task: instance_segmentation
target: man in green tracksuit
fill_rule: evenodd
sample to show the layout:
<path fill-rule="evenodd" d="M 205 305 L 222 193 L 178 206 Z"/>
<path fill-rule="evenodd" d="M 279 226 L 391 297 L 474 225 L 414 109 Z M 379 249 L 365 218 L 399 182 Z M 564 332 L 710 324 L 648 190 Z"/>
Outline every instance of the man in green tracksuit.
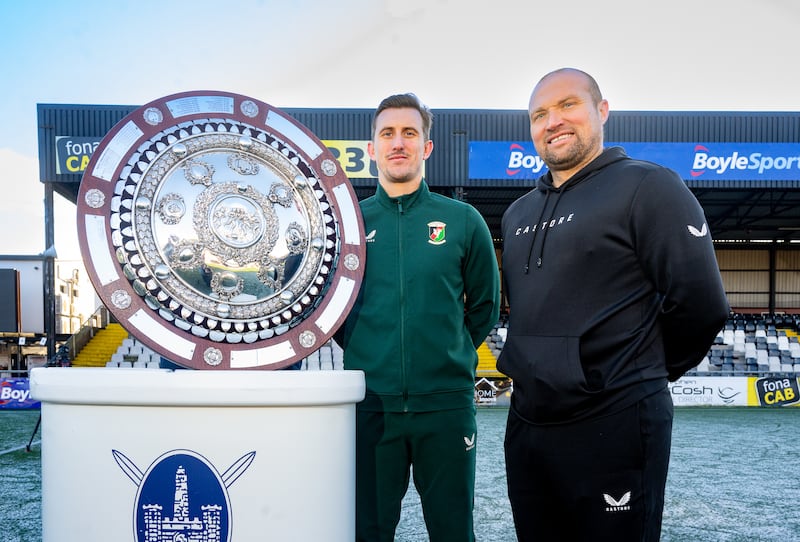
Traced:
<path fill-rule="evenodd" d="M 358 300 L 337 338 L 343 347 L 345 369 L 365 371 L 367 390 L 365 400 L 357 405 L 356 446 L 356 540 L 365 542 L 392 541 L 400 516 L 402 499 L 408 487 L 411 467 L 431 542 L 474 540 L 473 511 L 476 446 L 474 386 L 477 350 L 499 317 L 499 272 L 491 235 L 481 215 L 468 204 L 430 192 L 422 177 L 422 168 L 434 145 L 430 138 L 432 114 L 412 93 L 383 99 L 375 114 L 368 151 L 378 168 L 379 182 L 375 195 L 361 202 L 367 242 L 366 270 Z"/>

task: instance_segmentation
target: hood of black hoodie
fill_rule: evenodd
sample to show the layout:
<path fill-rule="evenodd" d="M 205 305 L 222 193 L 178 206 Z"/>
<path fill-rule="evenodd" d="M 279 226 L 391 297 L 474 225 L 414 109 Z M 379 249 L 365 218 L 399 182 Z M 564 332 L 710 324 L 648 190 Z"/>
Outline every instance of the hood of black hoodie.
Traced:
<path fill-rule="evenodd" d="M 545 202 L 543 206 L 537 223 L 541 223 L 545 217 L 545 212 L 548 208 L 548 201 L 551 194 L 555 194 L 555 200 L 550 210 L 550 216 L 545 222 L 549 222 L 555 214 L 562 194 L 570 190 L 591 178 L 594 174 L 610 164 L 628 158 L 622 147 L 611 147 L 606 149 L 597 157 L 559 187 L 553 186 L 553 179 L 550 171 L 538 178 L 537 189 L 545 194 Z M 538 255 L 533 259 L 533 251 L 540 229 L 537 228 L 530 240 L 527 262 L 523 273 L 528 274 L 531 265 L 541 268 L 544 261 L 545 246 L 549 229 L 544 229 Z"/>
<path fill-rule="evenodd" d="M 537 185 L 537 189 L 544 192 L 553 191 L 557 192 L 570 190 L 588 179 L 597 171 L 612 163 L 625 159 L 627 155 L 622 147 L 610 147 L 603 150 L 601 154 L 569 179 L 561 186 L 557 188 L 553 186 L 553 179 L 550 171 L 538 178 Z"/>

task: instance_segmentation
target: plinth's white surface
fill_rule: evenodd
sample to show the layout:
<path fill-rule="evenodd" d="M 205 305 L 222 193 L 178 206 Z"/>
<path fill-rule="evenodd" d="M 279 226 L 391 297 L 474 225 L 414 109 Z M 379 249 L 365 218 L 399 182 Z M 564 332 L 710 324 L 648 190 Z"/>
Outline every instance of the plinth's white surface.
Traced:
<path fill-rule="evenodd" d="M 220 475 L 248 453 L 256 452 L 252 461 L 227 488 L 231 540 L 353 541 L 354 537 L 355 403 L 364 398 L 364 377 L 361 371 L 176 371 L 137 369 L 41 368 L 32 370 L 30 382 L 32 396 L 42 403 L 42 514 L 44 542 L 135 541 L 138 485 L 117 461 L 120 453 L 144 475 L 159 458 L 175 451 L 187 450 L 205 459 Z"/>

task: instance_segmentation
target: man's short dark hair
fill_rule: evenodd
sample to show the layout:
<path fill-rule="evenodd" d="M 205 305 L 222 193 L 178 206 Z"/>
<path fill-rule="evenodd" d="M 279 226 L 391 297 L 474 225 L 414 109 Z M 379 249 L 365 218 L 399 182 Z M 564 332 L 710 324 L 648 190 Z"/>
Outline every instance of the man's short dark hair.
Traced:
<path fill-rule="evenodd" d="M 387 109 L 396 108 L 410 108 L 415 109 L 420 113 L 422 120 L 422 129 L 425 142 L 430 139 L 430 135 L 433 119 L 433 115 L 430 109 L 413 93 L 406 93 L 404 94 L 398 94 L 390 96 L 382 100 L 379 105 L 374 114 L 372 124 L 372 134 L 374 137 L 376 126 L 376 120 L 380 113 Z"/>

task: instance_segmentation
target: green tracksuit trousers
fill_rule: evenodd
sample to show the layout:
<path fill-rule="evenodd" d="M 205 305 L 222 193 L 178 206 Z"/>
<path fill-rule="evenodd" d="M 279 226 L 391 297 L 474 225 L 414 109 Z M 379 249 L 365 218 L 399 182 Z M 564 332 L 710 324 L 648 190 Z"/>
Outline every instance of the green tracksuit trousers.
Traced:
<path fill-rule="evenodd" d="M 374 412 L 357 410 L 356 431 L 356 541 L 361 542 L 392 542 L 401 514 L 401 502 L 407 490 L 412 472 L 415 487 L 420 496 L 425 522 L 431 542 L 474 542 L 473 516 L 477 433 L 474 407 L 428 412 Z"/>

